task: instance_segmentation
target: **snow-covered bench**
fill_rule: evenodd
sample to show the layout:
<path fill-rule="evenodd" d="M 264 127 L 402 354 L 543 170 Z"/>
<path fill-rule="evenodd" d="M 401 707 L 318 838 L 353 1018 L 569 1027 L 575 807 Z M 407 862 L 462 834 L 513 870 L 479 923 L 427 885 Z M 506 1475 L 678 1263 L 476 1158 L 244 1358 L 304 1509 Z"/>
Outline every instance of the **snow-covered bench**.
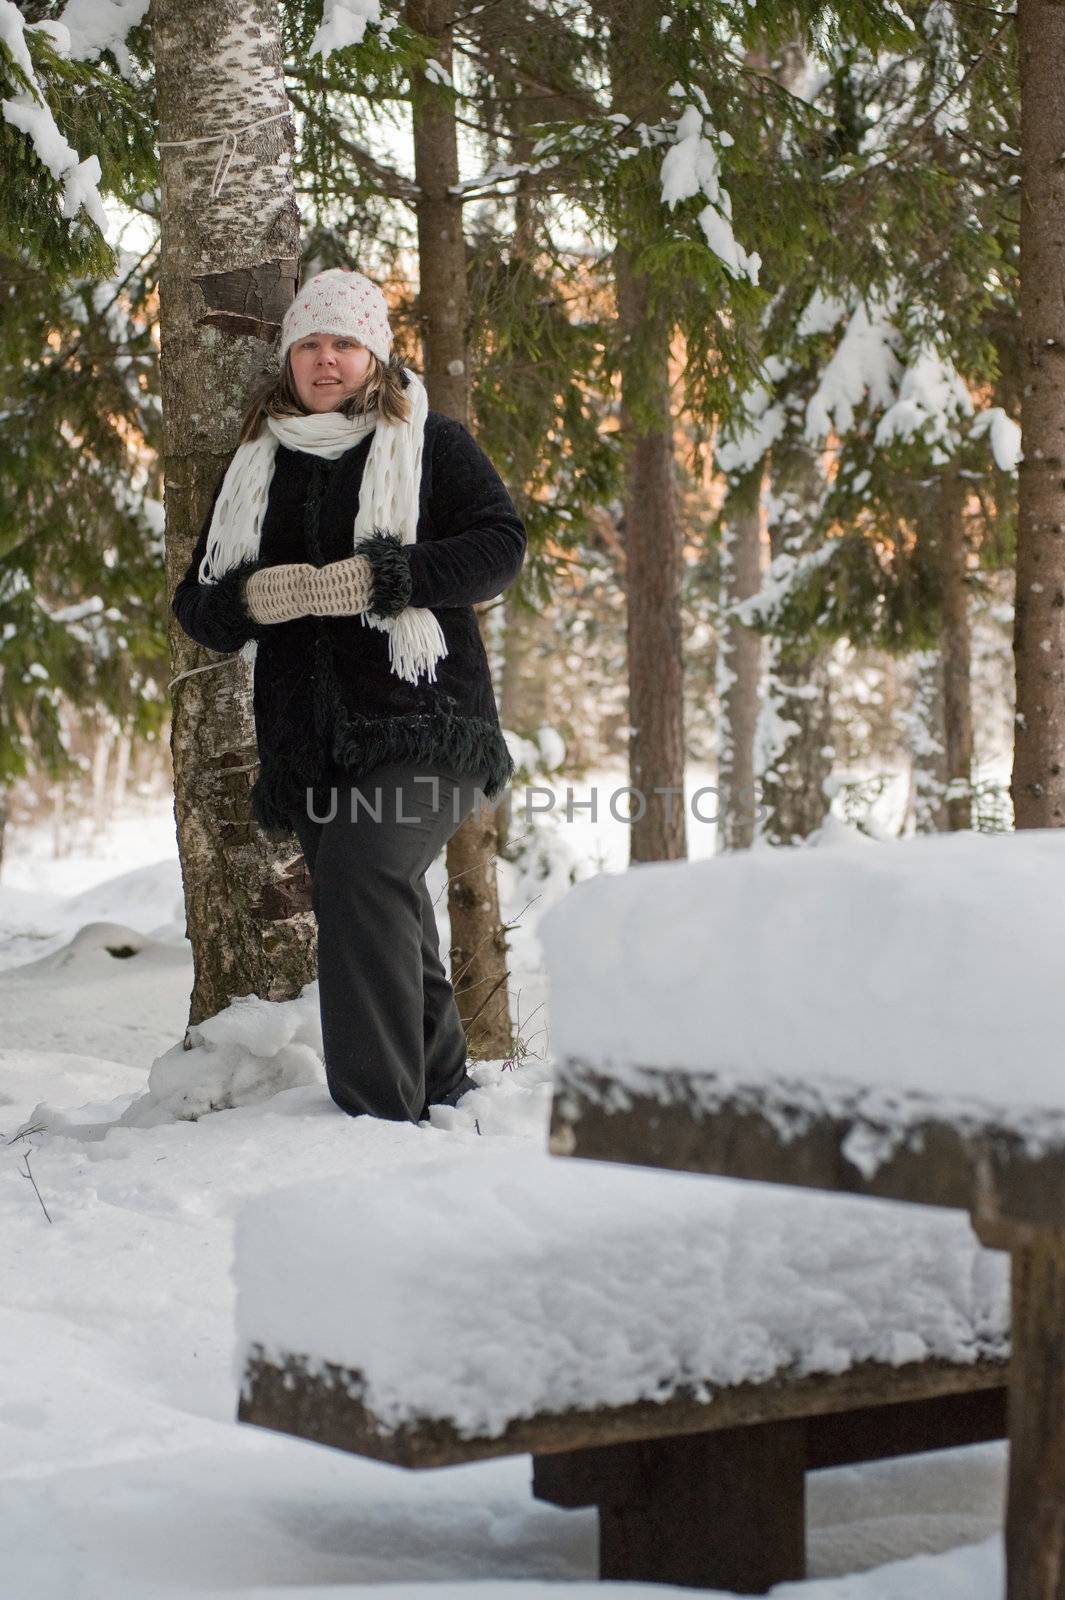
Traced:
<path fill-rule="evenodd" d="M 804 1571 L 804 1474 L 808 1469 L 984 1440 L 1003 1434 L 1008 1289 L 1005 1258 L 978 1246 L 964 1216 L 577 1162 L 512 1148 L 396 1171 L 307 1184 L 256 1200 L 240 1213 L 235 1246 L 241 1419 L 405 1467 L 431 1467 L 511 1454 L 533 1455 L 533 1494 L 559 1505 L 599 1507 L 600 1576 L 757 1592 Z"/>
<path fill-rule="evenodd" d="M 553 1153 L 881 1197 L 969 1211 L 979 1237 L 1013 1253 L 1013 1282 L 1007 1554 L 1009 1597 L 1065 1595 L 1065 1127 L 1062 954 L 1065 945 L 1065 829 L 993 837 L 963 834 L 847 848 L 756 851 L 694 864 L 655 865 L 579 884 L 538 925 L 545 949 L 556 1079 L 550 1136 Z"/>

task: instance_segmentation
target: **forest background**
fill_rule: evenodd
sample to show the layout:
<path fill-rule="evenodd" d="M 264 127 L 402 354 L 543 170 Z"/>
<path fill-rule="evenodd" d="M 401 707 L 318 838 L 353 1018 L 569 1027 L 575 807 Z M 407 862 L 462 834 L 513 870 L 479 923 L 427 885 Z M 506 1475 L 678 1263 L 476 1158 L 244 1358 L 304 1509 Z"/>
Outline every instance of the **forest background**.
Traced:
<path fill-rule="evenodd" d="M 537 820 L 522 811 L 523 785 L 565 786 L 607 770 L 645 798 L 629 829 L 631 861 L 678 859 L 689 851 L 692 811 L 671 802 L 695 771 L 714 787 L 719 850 L 815 840 L 832 812 L 871 835 L 1034 824 L 1015 812 L 1015 579 L 1024 351 L 1021 261 L 1023 15 L 972 0 L 779 6 L 704 0 L 404 0 L 151 0 L 0 1 L 0 676 L 0 837 L 50 817 L 59 851 L 74 822 L 97 826 L 130 795 L 173 792 L 196 974 L 191 1022 L 247 992 L 288 999 L 314 971 L 306 873 L 248 826 L 250 673 L 200 671 L 215 659 L 178 633 L 166 605 L 231 448 L 247 383 L 269 368 L 277 323 L 297 280 L 327 266 L 355 266 L 386 288 L 398 347 L 426 376 L 431 405 L 467 422 L 504 477 L 528 526 L 531 550 L 518 584 L 478 610 L 518 771 L 511 810 L 467 825 L 448 848 L 453 973 L 474 1049 L 506 1057 L 512 1041 L 494 859 L 537 849 Z"/>

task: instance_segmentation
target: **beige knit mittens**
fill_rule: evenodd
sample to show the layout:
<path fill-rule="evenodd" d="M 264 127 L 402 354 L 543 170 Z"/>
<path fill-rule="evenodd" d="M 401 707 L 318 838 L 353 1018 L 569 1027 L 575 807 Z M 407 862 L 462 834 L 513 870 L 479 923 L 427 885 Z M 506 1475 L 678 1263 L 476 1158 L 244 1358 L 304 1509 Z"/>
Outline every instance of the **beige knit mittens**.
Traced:
<path fill-rule="evenodd" d="M 312 567 L 308 585 L 311 612 L 318 616 L 340 616 L 360 614 L 370 608 L 373 588 L 373 569 L 367 557 L 360 555 L 329 563 L 323 567 Z"/>
<path fill-rule="evenodd" d="M 243 585 L 244 602 L 253 620 L 260 624 L 285 622 L 306 615 L 309 610 L 307 593 L 309 576 L 315 570 L 310 563 L 278 564 L 262 568 L 250 575 Z"/>
<path fill-rule="evenodd" d="M 261 624 L 280 623 L 307 615 L 334 616 L 356 615 L 368 609 L 372 598 L 373 570 L 367 557 L 356 555 L 320 568 L 308 563 L 289 563 L 260 568 L 245 581 L 243 590 L 246 607 L 253 620 Z"/>

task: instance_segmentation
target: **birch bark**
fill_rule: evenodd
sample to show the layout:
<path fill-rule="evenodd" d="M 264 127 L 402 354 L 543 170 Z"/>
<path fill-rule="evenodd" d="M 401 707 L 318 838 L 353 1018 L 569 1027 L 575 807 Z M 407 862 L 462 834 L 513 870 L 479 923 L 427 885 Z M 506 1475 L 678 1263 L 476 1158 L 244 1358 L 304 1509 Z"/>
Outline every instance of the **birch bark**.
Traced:
<path fill-rule="evenodd" d="M 250 385 L 266 366 L 271 341 L 296 285 L 299 253 L 299 220 L 292 174 L 293 137 L 283 76 L 278 13 L 274 0 L 154 0 L 149 17 L 153 31 L 162 182 L 160 308 L 168 599 L 186 568 L 213 493 L 234 449 Z M 174 676 L 171 739 L 177 832 L 194 969 L 189 1023 L 217 1014 L 238 994 L 291 999 L 316 972 L 315 934 L 303 854 L 268 842 L 250 818 L 249 793 L 257 768 L 249 668 L 242 657 L 219 657 L 188 640 L 168 610 Z"/>

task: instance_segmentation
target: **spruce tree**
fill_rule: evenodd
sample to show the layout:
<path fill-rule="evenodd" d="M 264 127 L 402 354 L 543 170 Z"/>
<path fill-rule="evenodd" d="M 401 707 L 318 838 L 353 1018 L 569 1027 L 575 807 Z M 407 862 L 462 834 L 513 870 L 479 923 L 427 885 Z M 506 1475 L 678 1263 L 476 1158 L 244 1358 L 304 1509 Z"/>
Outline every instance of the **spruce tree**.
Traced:
<path fill-rule="evenodd" d="M 42 268 L 0 257 L 0 400 L 0 785 L 38 769 L 59 782 L 80 773 L 68 754 L 75 724 L 107 718 L 135 737 L 158 737 L 166 718 L 168 661 L 161 615 L 164 603 L 158 398 L 153 309 L 156 256 L 151 248 L 144 256 L 122 255 L 116 279 L 52 281 Z"/>
<path fill-rule="evenodd" d="M 79 58 L 79 38 L 60 18 L 62 6 L 27 0 L 17 6 L 7 0 L 0 37 L 0 165 L 5 177 L 0 189 L 0 254 L 42 270 L 54 284 L 74 275 L 107 277 L 117 269 L 104 202 L 107 196 L 130 201 L 155 183 L 154 119 L 143 73 L 135 69 L 127 80 L 114 71 L 113 57 L 101 62 Z"/>
<path fill-rule="evenodd" d="M 776 654 L 801 652 L 842 637 L 902 653 L 943 643 L 951 665 L 947 772 L 952 825 L 966 826 L 972 736 L 968 709 L 967 598 L 980 573 L 967 564 L 969 549 L 999 556 L 1012 514 L 1008 440 L 1016 386 L 1003 379 L 1015 285 L 1015 192 L 998 148 L 1017 149 L 1011 118 L 1012 55 L 1001 19 L 967 16 L 963 26 L 947 27 L 953 13 L 937 5 L 921 15 L 910 48 L 877 57 L 847 39 L 826 68 L 817 100 L 836 110 L 837 133 L 825 147 L 824 191 L 840 214 L 840 239 L 786 275 L 769 263 L 779 287 L 762 336 L 769 382 L 754 386 L 726 425 L 723 442 L 731 452 L 826 450 L 832 476 L 806 520 L 808 560 L 785 551 L 747 615 L 776 636 Z"/>

